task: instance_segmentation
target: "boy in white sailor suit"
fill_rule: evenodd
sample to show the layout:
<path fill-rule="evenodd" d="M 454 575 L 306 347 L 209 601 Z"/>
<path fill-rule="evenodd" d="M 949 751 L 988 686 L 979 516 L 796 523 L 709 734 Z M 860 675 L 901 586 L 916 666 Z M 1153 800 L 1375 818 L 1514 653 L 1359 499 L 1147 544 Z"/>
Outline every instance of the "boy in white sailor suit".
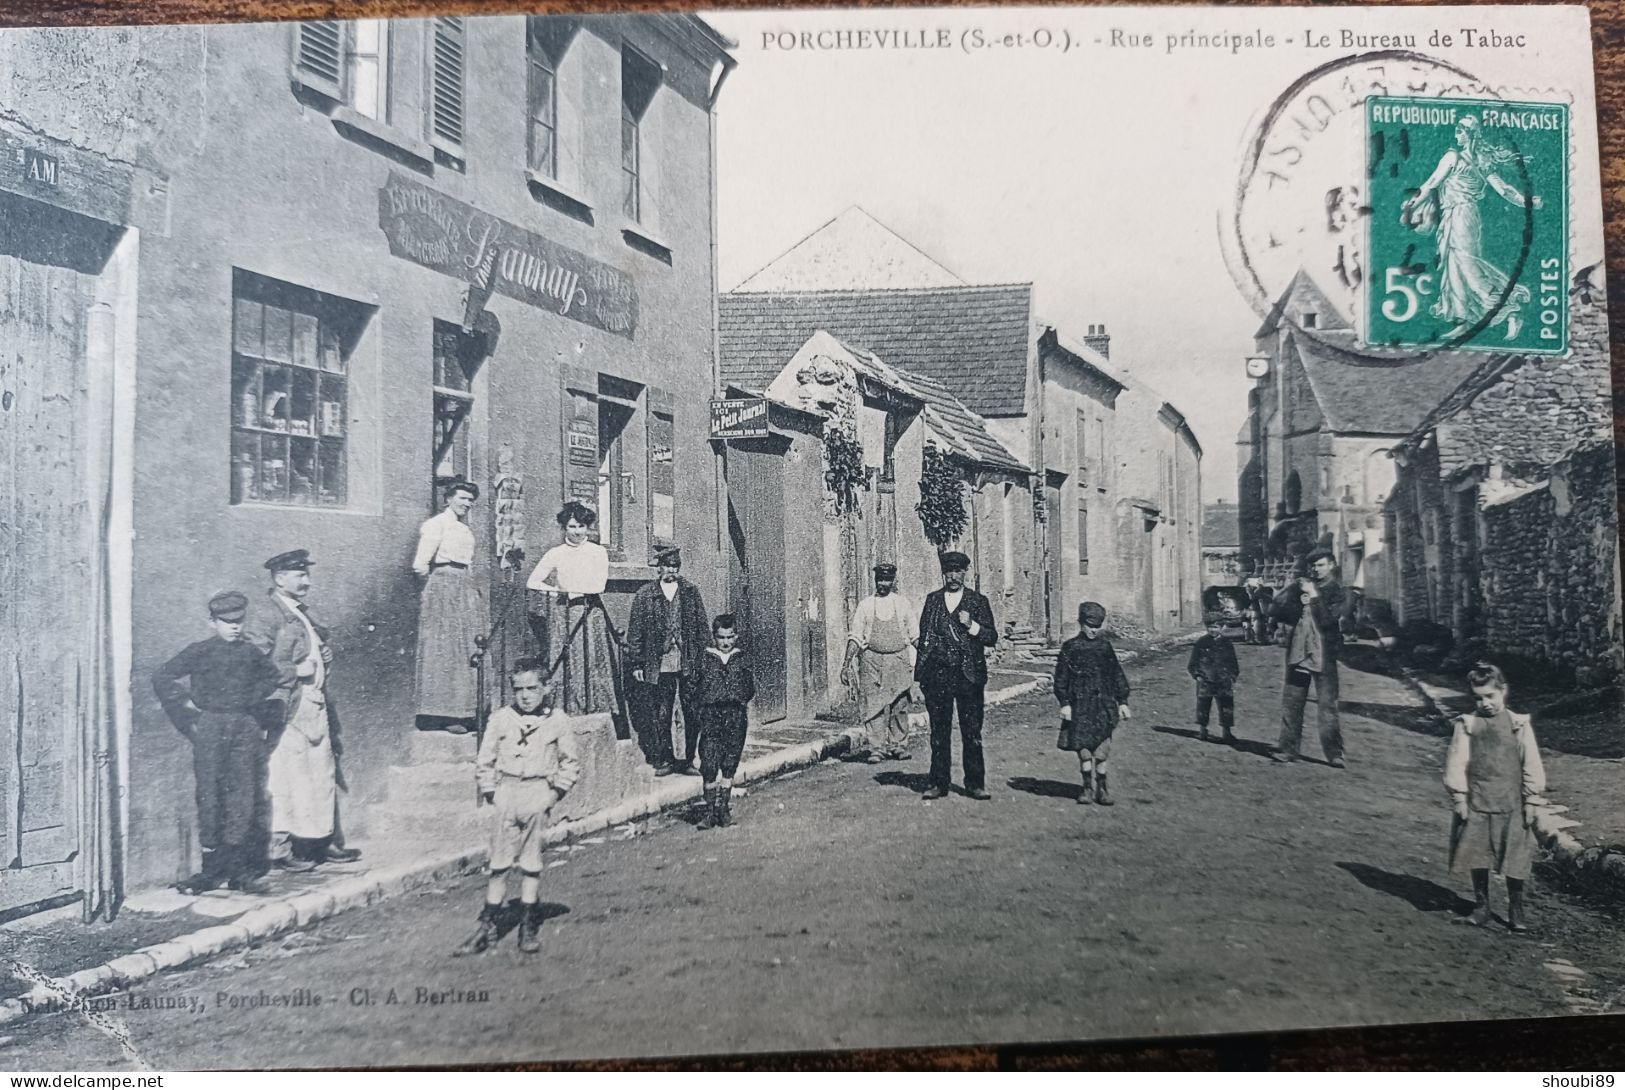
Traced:
<path fill-rule="evenodd" d="M 511 675 L 515 702 L 496 711 L 489 719 L 476 760 L 477 781 L 483 800 L 494 805 L 486 895 L 477 931 L 454 952 L 454 957 L 482 953 L 499 937 L 497 920 L 506 894 L 508 870 L 517 865 L 521 871 L 521 915 L 518 944 L 521 952 L 534 953 L 540 949 L 539 932 L 541 922 L 539 900 L 543 839 L 549 813 L 580 778 L 581 765 L 572 717 L 556 710 L 554 689 L 544 678 L 544 667 L 538 659 L 526 658 L 516 661 Z"/>

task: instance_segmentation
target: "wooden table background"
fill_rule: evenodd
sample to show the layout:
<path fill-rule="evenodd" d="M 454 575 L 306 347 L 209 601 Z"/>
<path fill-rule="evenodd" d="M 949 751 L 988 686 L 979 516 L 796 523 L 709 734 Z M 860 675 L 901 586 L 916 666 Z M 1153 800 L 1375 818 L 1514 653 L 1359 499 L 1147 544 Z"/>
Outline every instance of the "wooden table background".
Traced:
<path fill-rule="evenodd" d="M 1398 1026 L 1153 1040 L 717 1057 L 617 1064 L 525 1065 L 520 1069 L 677 1070 L 777 1068 L 807 1070 L 1061 1070 L 1079 1068 L 1110 1070 L 1399 1069 L 1569 1071 L 1625 1071 L 1625 1014 L 1599 1016 Z M 477 4 L 463 0 L 239 0 L 0 0 L 0 26 L 130 24 L 417 16 L 529 11 L 789 8 L 920 6 L 933 0 L 852 4 L 775 0 L 671 0 L 637 3 L 494 0 Z M 1605 224 L 1607 283 L 1613 367 L 1616 444 L 1625 441 L 1625 213 L 1625 0 L 1590 0 Z M 1428 6 L 1421 0 L 1389 0 L 1409 6 Z M 1297 3 L 1319 9 L 1339 4 Z"/>

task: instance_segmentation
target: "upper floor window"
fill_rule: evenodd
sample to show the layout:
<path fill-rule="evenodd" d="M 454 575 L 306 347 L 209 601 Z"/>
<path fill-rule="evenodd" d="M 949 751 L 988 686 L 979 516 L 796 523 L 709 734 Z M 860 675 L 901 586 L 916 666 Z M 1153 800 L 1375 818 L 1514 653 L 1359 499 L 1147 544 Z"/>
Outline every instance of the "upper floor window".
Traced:
<path fill-rule="evenodd" d="M 370 19 L 348 22 L 328 20 L 297 23 L 295 70 L 301 84 L 372 119 L 387 123 L 389 106 L 389 52 L 391 29 L 388 20 Z"/>
<path fill-rule="evenodd" d="M 431 20 L 428 108 L 428 133 L 431 143 L 441 152 L 459 158 L 463 155 L 465 119 L 465 86 L 466 20 L 459 17 L 439 17 Z"/>
<path fill-rule="evenodd" d="M 527 56 L 528 60 L 528 168 L 548 178 L 559 178 L 559 126 L 560 120 L 559 69 L 564 54 L 576 30 L 575 21 L 565 18 L 533 15 L 528 22 Z"/>
<path fill-rule="evenodd" d="M 646 112 L 661 82 L 661 70 L 658 64 L 629 47 L 622 46 L 622 150 L 623 213 L 632 223 L 641 222 L 643 217 L 642 144 L 640 128 Z"/>
<path fill-rule="evenodd" d="M 1080 487 L 1086 487 L 1089 483 L 1089 449 L 1088 445 L 1089 427 L 1089 419 L 1085 410 L 1079 409 L 1076 413 L 1076 421 L 1077 479 Z"/>
<path fill-rule="evenodd" d="M 389 119 L 389 60 L 390 26 L 386 20 L 366 19 L 350 23 L 352 30 L 347 64 L 351 104 L 356 111 L 372 119 L 387 123 Z"/>

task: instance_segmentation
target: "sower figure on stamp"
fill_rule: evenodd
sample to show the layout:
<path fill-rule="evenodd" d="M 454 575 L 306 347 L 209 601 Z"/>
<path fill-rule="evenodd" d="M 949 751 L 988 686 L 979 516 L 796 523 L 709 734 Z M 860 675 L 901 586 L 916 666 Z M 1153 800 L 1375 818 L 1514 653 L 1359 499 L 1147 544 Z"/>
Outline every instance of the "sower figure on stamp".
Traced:
<path fill-rule="evenodd" d="M 931 734 L 930 788 L 922 796 L 929 801 L 946 797 L 951 782 L 953 718 L 957 707 L 961 737 L 966 792 L 976 800 L 987 800 L 982 733 L 987 672 L 985 650 L 997 643 L 997 625 L 987 598 L 965 585 L 970 560 L 961 552 L 947 552 L 939 557 L 945 585 L 926 597 L 919 624 L 920 646 L 914 674 L 924 694 Z"/>
<path fill-rule="evenodd" d="M 268 764 L 267 782 L 270 799 L 270 861 L 273 867 L 292 872 L 308 871 L 321 862 L 352 862 L 362 853 L 336 845 L 337 769 L 326 690 L 328 672 L 334 657 L 326 629 L 311 620 L 304 602 L 311 588 L 310 569 L 314 562 L 304 549 L 281 553 L 264 563 L 275 584 L 247 618 L 243 637 L 267 655 L 278 671 L 279 687 L 272 696 L 274 737 L 267 739 L 272 748 Z"/>
<path fill-rule="evenodd" d="M 458 478 L 446 486 L 444 511 L 422 523 L 412 569 L 422 579 L 415 678 L 415 705 L 420 728 L 467 734 L 476 713 L 476 681 L 469 657 L 477 650 L 476 639 L 485 629 L 485 609 L 472 569 L 476 540 L 467 523 L 468 513 L 479 495 L 478 485 Z"/>
<path fill-rule="evenodd" d="M 642 740 L 646 754 L 660 777 L 675 772 L 695 774 L 694 762 L 701 725 L 697 697 L 699 662 L 710 640 L 707 616 L 700 590 L 681 576 L 681 553 L 675 546 L 657 553 L 658 580 L 638 590 L 631 605 L 626 637 L 628 660 L 638 686 L 643 719 Z M 680 704 L 684 723 L 684 757 L 679 763 L 675 758 L 671 729 L 672 710 Z"/>
<path fill-rule="evenodd" d="M 268 657 L 241 639 L 248 598 L 238 592 L 217 594 L 208 605 L 214 637 L 188 645 L 154 674 L 153 687 L 170 720 L 192 744 L 199 841 L 203 849 L 201 872 L 180 884 L 185 892 L 201 893 L 226 885 L 235 890 L 259 894 L 270 889 L 257 875 L 258 855 L 254 841 L 264 757 L 263 727 L 260 718 L 266 701 L 279 686 L 279 672 Z"/>
<path fill-rule="evenodd" d="M 859 691 L 864 728 L 864 744 L 854 755 L 877 764 L 884 758 L 908 759 L 909 717 L 920 622 L 909 600 L 896 590 L 896 565 L 884 563 L 874 566 L 874 594 L 861 600 L 854 613 L 841 675 L 845 682 Z"/>
<path fill-rule="evenodd" d="M 572 717 L 557 710 L 555 690 L 543 680 L 545 665 L 535 658 L 515 661 L 511 677 L 514 702 L 491 714 L 476 760 L 476 778 L 483 801 L 493 806 L 486 893 L 476 932 L 453 952 L 455 957 L 483 953 L 498 938 L 498 916 L 506 895 L 508 871 L 517 865 L 521 872 L 521 898 L 518 946 L 525 954 L 538 952 L 541 920 L 539 899 L 544 835 L 549 814 L 580 778 L 581 766 Z"/>
<path fill-rule="evenodd" d="M 1309 576 L 1288 584 L 1276 595 L 1270 611 L 1275 620 L 1290 627 L 1287 648 L 1281 734 L 1272 759 L 1283 764 L 1299 760 L 1304 714 L 1310 686 L 1315 687 L 1319 733 L 1325 760 L 1334 768 L 1345 768 L 1338 704 L 1340 687 L 1338 666 L 1342 642 L 1342 627 L 1351 603 L 1335 571 L 1336 561 L 1328 548 L 1315 548 L 1304 559 Z"/>
<path fill-rule="evenodd" d="M 1097 602 L 1083 602 L 1079 608 L 1080 632 L 1064 644 L 1056 662 L 1053 685 L 1062 721 L 1057 747 L 1077 753 L 1083 784 L 1076 802 L 1086 804 L 1114 805 L 1108 791 L 1106 763 L 1110 753 L 1110 740 L 1120 719 L 1132 718 L 1127 702 L 1130 692 L 1129 683 L 1110 641 L 1104 633 L 1106 610 Z"/>

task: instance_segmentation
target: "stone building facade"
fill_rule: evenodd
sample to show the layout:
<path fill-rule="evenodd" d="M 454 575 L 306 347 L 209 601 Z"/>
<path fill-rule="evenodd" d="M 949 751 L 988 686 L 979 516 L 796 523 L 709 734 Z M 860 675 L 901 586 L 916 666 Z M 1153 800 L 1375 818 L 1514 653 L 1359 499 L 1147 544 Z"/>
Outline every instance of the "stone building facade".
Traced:
<path fill-rule="evenodd" d="M 1388 551 L 1397 558 L 1400 588 L 1393 602 L 1398 622 L 1425 621 L 1447 630 L 1462 654 L 1484 653 L 1582 680 L 1611 677 L 1619 670 L 1621 648 L 1616 501 L 1606 314 L 1593 269 L 1582 273 L 1571 295 L 1571 354 L 1567 357 L 1495 357 L 1487 360 L 1393 450 L 1399 476 L 1387 506 Z"/>
<path fill-rule="evenodd" d="M 466 474 L 486 490 L 474 514 L 477 575 L 498 612 L 527 572 L 505 570 L 499 549 L 522 544 L 531 562 L 558 538 L 552 515 L 566 497 L 592 501 L 613 560 L 610 609 L 621 617 L 658 541 L 679 542 L 709 599 L 722 598 L 718 474 L 702 392 L 715 390 L 713 106 L 731 61 L 725 40 L 692 16 L 610 15 L 573 19 L 512 16 L 8 33 L 0 43 L 0 222 L 4 222 L 0 311 L 29 315 L 50 373 L 6 376 L 21 406 L 63 405 L 57 464 L 19 467 L 19 505 L 38 517 L 21 535 L 100 575 L 85 623 L 60 626 L 38 665 L 38 676 L 103 678 L 107 716 L 40 688 L 5 700 L 75 710 L 30 718 L 29 736 L 0 738 L 52 781 L 0 776 L 0 812 L 23 812 L 27 833 L 6 858 L 28 881 L 6 882 L 0 908 L 69 897 L 102 911 L 126 891 L 171 881 L 196 868 L 190 756 L 151 694 L 152 670 L 206 630 L 205 601 L 223 587 L 263 593 L 265 557 L 297 546 L 316 558 L 312 611 L 332 629 L 337 658 L 331 695 L 344 744 L 344 831 L 353 842 L 376 836 L 395 766 L 417 759 L 412 700 L 418 593 L 410 566 L 418 525 L 434 510 L 437 481 Z M 31 590 L 15 568 L 4 590 L 15 625 L 37 625 L 67 597 L 38 566 Z M 523 622 L 513 613 L 501 657 L 523 650 Z M 462 767 L 446 773 L 458 803 L 468 796 Z M 511 501 L 495 519 L 497 482 Z M 0 553 L 25 555 L 9 534 Z"/>

